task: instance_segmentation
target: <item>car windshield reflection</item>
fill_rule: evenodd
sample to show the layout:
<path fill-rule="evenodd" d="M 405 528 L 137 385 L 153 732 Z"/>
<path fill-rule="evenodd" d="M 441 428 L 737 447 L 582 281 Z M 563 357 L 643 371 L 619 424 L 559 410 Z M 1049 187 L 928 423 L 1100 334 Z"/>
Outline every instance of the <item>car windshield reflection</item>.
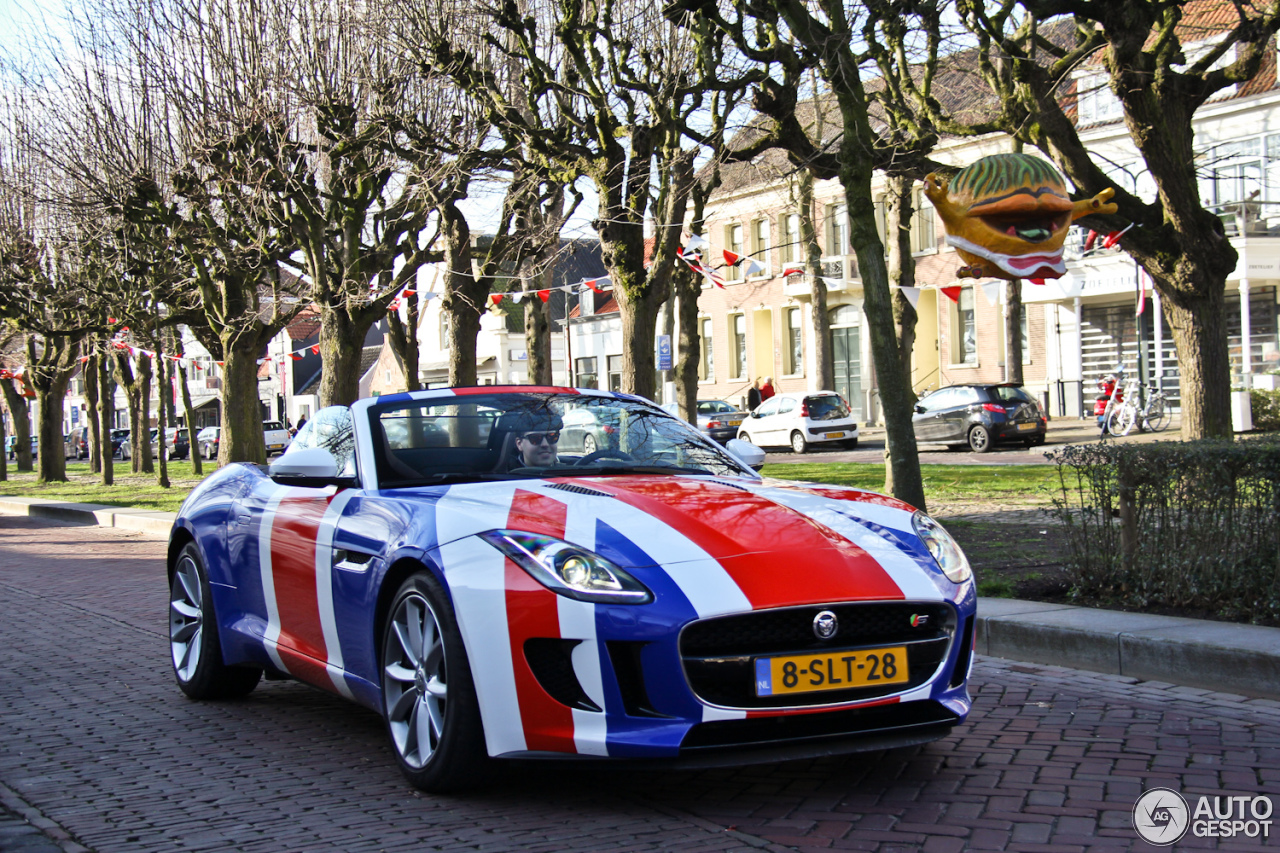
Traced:
<path fill-rule="evenodd" d="M 594 476 L 623 473 L 675 475 L 755 476 L 751 471 L 685 422 L 641 401 L 574 394 L 508 392 L 444 398 L 397 401 L 369 409 L 380 487 L 398 487 L 436 483 L 539 477 Z"/>

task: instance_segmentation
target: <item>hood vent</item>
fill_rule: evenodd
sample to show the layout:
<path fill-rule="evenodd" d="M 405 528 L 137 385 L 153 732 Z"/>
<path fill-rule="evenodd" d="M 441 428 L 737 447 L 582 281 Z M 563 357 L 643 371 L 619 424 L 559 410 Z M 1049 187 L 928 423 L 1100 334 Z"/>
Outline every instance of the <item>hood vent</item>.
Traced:
<path fill-rule="evenodd" d="M 575 484 L 565 483 L 554 483 L 547 487 L 577 494 L 598 497 L 610 498 L 614 496 L 606 492 Z"/>

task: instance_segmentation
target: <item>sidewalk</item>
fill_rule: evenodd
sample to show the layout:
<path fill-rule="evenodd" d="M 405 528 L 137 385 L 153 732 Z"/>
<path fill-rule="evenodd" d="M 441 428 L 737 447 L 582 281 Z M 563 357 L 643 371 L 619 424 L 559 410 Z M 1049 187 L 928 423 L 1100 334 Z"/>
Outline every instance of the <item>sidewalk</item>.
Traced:
<path fill-rule="evenodd" d="M 979 598 L 975 651 L 980 654 L 1032 663 L 1041 663 L 1130 677 L 1144 681 L 1164 682 L 1216 692 L 1280 699 L 1280 628 L 1101 610 L 1064 605 L 994 598 Z M 27 498 L 0 497 L 0 514 L 33 516 L 71 524 L 88 524 L 134 530 L 149 536 L 167 539 L 175 514 Z"/>

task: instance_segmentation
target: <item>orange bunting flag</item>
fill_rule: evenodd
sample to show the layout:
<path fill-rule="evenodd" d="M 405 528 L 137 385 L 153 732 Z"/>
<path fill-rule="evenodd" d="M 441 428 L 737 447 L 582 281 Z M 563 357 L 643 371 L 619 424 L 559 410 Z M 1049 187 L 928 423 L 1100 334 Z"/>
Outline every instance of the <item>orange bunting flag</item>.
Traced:
<path fill-rule="evenodd" d="M 789 267 L 783 271 L 782 276 L 787 277 L 794 275 L 803 275 L 805 271 L 801 268 L 793 267 Z"/>
<path fill-rule="evenodd" d="M 537 290 L 537 295 L 542 302 L 544 303 L 548 302 L 550 295 L 550 290 L 548 289 Z"/>
<path fill-rule="evenodd" d="M 224 366 L 224 362 L 222 361 L 216 361 L 215 363 L 219 366 Z"/>
<path fill-rule="evenodd" d="M 317 344 L 310 347 L 312 354 L 319 354 L 319 345 Z"/>
<path fill-rule="evenodd" d="M 593 291 L 597 293 L 603 292 L 597 285 L 597 279 L 588 279 L 583 283 Z"/>
<path fill-rule="evenodd" d="M 302 360 L 302 356 L 297 353 L 289 353 L 289 357 L 293 360 L 298 361 Z"/>
<path fill-rule="evenodd" d="M 1046 279 L 1033 278 L 1028 280 L 1031 284 L 1040 285 L 1046 285 Z"/>
<path fill-rule="evenodd" d="M 490 295 L 490 300 L 494 306 L 499 305 L 503 297 L 502 294 L 495 293 Z"/>
<path fill-rule="evenodd" d="M 740 256 L 737 254 L 728 250 L 723 250 L 723 255 L 725 263 L 732 266 L 736 266 L 740 260 Z"/>
<path fill-rule="evenodd" d="M 945 295 L 954 302 L 958 303 L 959 297 L 963 288 L 959 286 L 953 286 L 951 287 L 946 287 L 940 288 Z"/>

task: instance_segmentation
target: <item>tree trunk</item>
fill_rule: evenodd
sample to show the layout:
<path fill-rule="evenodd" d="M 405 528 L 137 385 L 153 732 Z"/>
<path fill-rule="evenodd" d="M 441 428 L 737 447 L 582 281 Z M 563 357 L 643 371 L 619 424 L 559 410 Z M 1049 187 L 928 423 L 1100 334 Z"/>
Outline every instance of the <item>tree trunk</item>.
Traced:
<path fill-rule="evenodd" d="M 258 359 L 261 347 L 256 338 L 243 343 L 238 339 L 224 345 L 224 370 L 222 396 L 222 420 L 218 456 L 219 466 L 232 462 L 245 462 L 265 464 L 267 460 L 261 408 L 258 396 Z"/>
<path fill-rule="evenodd" d="M 623 360 L 622 391 L 653 400 L 655 395 L 655 338 L 657 326 L 657 311 L 663 300 L 651 291 L 634 301 L 628 299 L 622 289 L 615 285 L 614 295 L 619 304 L 622 328 Z"/>
<path fill-rule="evenodd" d="M 846 160 L 842 167 L 841 179 L 850 216 L 850 241 L 857 255 L 864 291 L 864 308 L 870 335 L 871 351 L 883 408 L 888 455 L 887 466 L 892 468 L 893 495 L 920 510 L 925 510 L 925 497 L 911 415 L 914 403 L 909 377 L 902 369 L 899 357 L 886 268 L 871 197 L 869 165 L 851 164 Z"/>
<path fill-rule="evenodd" d="M 321 312 L 321 324 L 319 342 L 323 367 L 319 392 L 319 406 L 348 405 L 358 399 L 364 338 L 369 326 L 356 326 L 345 311 L 326 310 Z"/>
<path fill-rule="evenodd" d="M 191 461 L 193 475 L 198 478 L 203 475 L 203 459 L 198 450 L 196 439 L 198 430 L 195 424 L 195 414 L 192 405 L 185 364 L 179 360 L 177 367 L 179 382 L 179 388 L 184 414 L 189 446 L 189 457 Z"/>
<path fill-rule="evenodd" d="M 890 282 L 897 287 L 890 296 L 898 370 L 907 382 L 905 399 L 909 408 L 907 418 L 911 418 L 917 397 L 910 383 L 912 352 L 918 315 L 901 288 L 915 286 L 915 271 L 911 243 L 911 222 L 914 212 L 912 194 L 913 180 L 900 174 L 889 177 L 886 185 L 885 220 L 887 258 L 887 272 Z M 890 464 L 893 451 L 887 440 L 885 450 L 885 492 L 894 493 L 894 466 Z M 882 405 L 888 406 L 882 393 Z"/>
<path fill-rule="evenodd" d="M 450 310 L 450 319 L 448 325 L 450 386 L 474 386 L 478 383 L 476 358 L 477 346 L 477 338 L 480 328 L 480 313 L 464 303 L 457 297 L 446 297 L 445 307 Z M 460 305 L 461 310 L 452 310 L 453 305 Z"/>
<path fill-rule="evenodd" d="M 170 367 L 163 354 L 163 335 L 157 337 L 155 358 L 159 366 L 159 399 L 157 432 L 158 462 L 158 473 L 157 484 L 162 488 L 170 488 L 167 468 L 167 459 L 166 432 L 169 421 L 168 415 L 172 410 L 172 384 L 170 380 Z"/>
<path fill-rule="evenodd" d="M 102 438 L 101 424 L 97 415 L 99 405 L 99 397 L 98 374 L 101 357 L 95 354 L 90 356 L 85 363 L 82 371 L 87 407 L 85 418 L 89 432 L 89 439 L 86 448 L 92 474 L 101 473 L 102 459 L 100 452 Z"/>
<path fill-rule="evenodd" d="M 90 380 L 97 383 L 99 388 L 98 409 L 95 413 L 99 426 L 101 441 L 97 448 L 101 465 L 101 479 L 103 485 L 109 486 L 114 484 L 114 466 L 111 436 L 111 432 L 114 427 L 115 413 L 114 401 L 115 391 L 112 375 L 111 357 L 107 355 L 100 360 L 95 375 Z"/>
<path fill-rule="evenodd" d="M 48 384 L 47 389 L 37 388 L 39 452 L 38 465 L 38 483 L 67 482 L 62 422 L 63 411 L 62 404 L 66 395 L 67 379 L 56 376 Z"/>
<path fill-rule="evenodd" d="M 1005 320 L 1006 360 L 1005 381 L 1019 386 L 1024 385 L 1022 341 L 1021 327 L 1024 309 L 1021 296 L 1021 279 L 1017 279 L 1006 282 L 1006 315 Z"/>
<path fill-rule="evenodd" d="M 806 269 L 810 279 L 811 312 L 813 359 L 815 367 L 815 375 L 811 381 L 816 383 L 810 390 L 835 390 L 834 368 L 830 350 L 830 326 L 828 313 L 827 288 L 821 276 L 822 247 L 818 239 L 814 218 L 814 177 L 808 169 L 802 169 L 800 173 L 798 208 L 801 240 L 806 253 Z"/>
<path fill-rule="evenodd" d="M 698 326 L 698 309 L 697 300 L 701 290 L 701 279 L 689 269 L 677 270 L 672 280 L 673 294 L 675 298 L 679 357 L 676 369 L 676 400 L 679 405 L 680 416 L 691 423 L 696 423 L 696 408 L 698 393 L 698 379 L 702 348 Z"/>
<path fill-rule="evenodd" d="M 415 294 L 408 296 L 401 296 L 405 303 L 406 315 L 404 321 L 400 317 L 398 311 L 391 311 L 388 316 L 388 342 L 404 377 L 405 391 L 416 391 L 422 389 L 420 374 L 419 343 L 417 334 L 420 321 L 418 296 Z"/>
<path fill-rule="evenodd" d="M 68 384 L 75 371 L 80 350 L 79 341 L 65 338 L 45 339 L 38 354 L 34 337 L 27 336 L 27 381 L 37 395 L 38 407 L 39 458 L 38 482 L 66 482 L 63 422 L 63 405 Z"/>
<path fill-rule="evenodd" d="M 20 473 L 32 471 L 32 460 L 30 448 L 31 428 L 30 406 L 27 398 L 19 392 L 13 381 L 0 379 L 0 384 L 14 424 L 14 438 L 15 470 Z"/>
<path fill-rule="evenodd" d="M 1225 288 L 1216 288 L 1194 298 L 1165 296 L 1163 300 L 1177 351 L 1180 371 L 1181 417 L 1181 435 L 1184 440 L 1231 435 L 1229 382 L 1223 379 L 1230 376 L 1225 309 Z"/>
<path fill-rule="evenodd" d="M 554 383 L 552 358 L 550 313 L 549 302 L 545 303 L 536 295 L 536 290 L 549 288 L 552 284 L 553 268 L 549 263 L 541 271 L 526 279 L 524 323 L 528 359 L 527 366 L 527 381 L 534 385 L 548 386 Z"/>

